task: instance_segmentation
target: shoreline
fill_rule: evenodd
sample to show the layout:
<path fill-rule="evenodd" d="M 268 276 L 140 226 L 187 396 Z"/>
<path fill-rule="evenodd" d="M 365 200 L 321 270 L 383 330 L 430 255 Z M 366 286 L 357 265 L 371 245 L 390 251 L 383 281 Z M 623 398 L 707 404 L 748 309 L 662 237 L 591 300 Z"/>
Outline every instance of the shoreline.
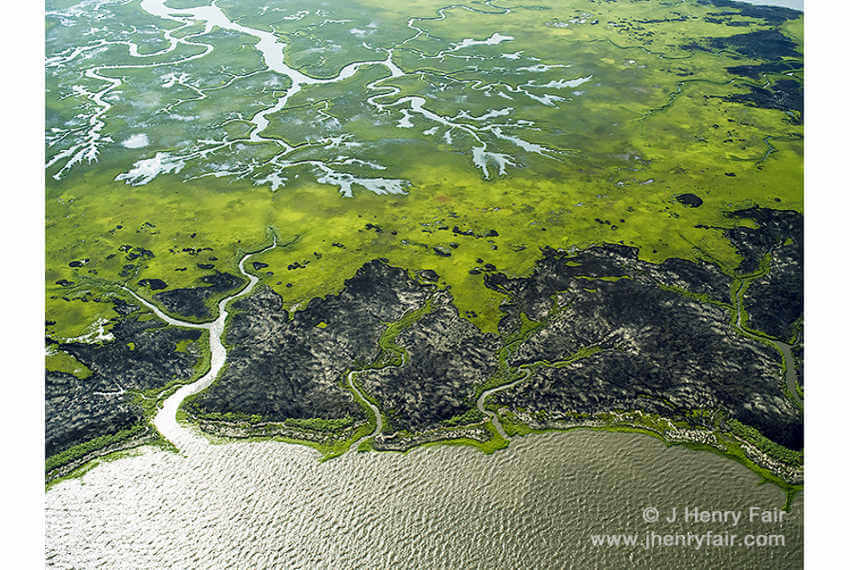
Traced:
<path fill-rule="evenodd" d="M 321 463 L 352 453 L 378 452 L 406 455 L 417 450 L 435 446 L 460 446 L 474 448 L 487 456 L 509 448 L 512 438 L 556 433 L 561 434 L 577 431 L 637 434 L 652 437 L 670 447 L 679 446 L 700 452 L 709 452 L 737 463 L 761 478 L 761 483 L 773 484 L 787 495 L 784 510 L 788 511 L 795 496 L 804 490 L 803 467 L 795 468 L 771 458 L 756 446 L 727 433 L 720 433 L 707 430 L 684 430 L 665 432 L 637 423 L 606 424 L 598 420 L 541 424 L 531 420 L 531 425 L 514 421 L 504 416 L 500 418 L 509 438 L 503 440 L 489 420 L 456 428 L 444 428 L 400 438 L 395 443 L 375 445 L 375 441 L 370 435 L 360 436 L 363 428 L 374 424 L 369 421 L 353 425 L 346 431 L 351 435 L 344 439 L 333 437 L 334 432 L 325 432 L 302 430 L 281 424 L 267 424 L 262 427 L 284 428 L 279 433 L 255 433 L 244 423 L 217 422 L 195 418 L 195 422 L 188 422 L 188 413 L 178 420 L 185 428 L 204 438 L 209 445 L 257 442 L 275 442 L 312 448 L 321 455 L 316 459 Z M 102 447 L 78 462 L 73 467 L 49 480 L 46 485 L 46 492 L 63 481 L 80 478 L 103 463 L 119 460 L 134 453 L 142 452 L 148 447 L 178 453 L 177 449 L 160 436 L 150 440 L 134 440 L 105 451 Z M 740 450 L 733 450 L 723 445 L 733 441 L 740 445 Z M 324 440 L 310 439 L 320 434 L 324 436 Z M 483 434 L 489 434 L 489 438 L 479 439 Z M 219 431 L 214 434 L 209 428 Z M 761 463 L 772 465 L 773 469 Z M 394 439 L 394 434 L 387 439 Z"/>
<path fill-rule="evenodd" d="M 203 360 L 192 379 L 172 382 L 155 393 L 140 395 L 144 402 L 146 423 L 133 428 L 134 438 L 105 436 L 106 444 L 78 456 L 46 472 L 47 487 L 78 472 L 85 473 L 88 463 L 152 443 L 176 451 L 216 441 L 275 440 L 309 446 L 321 452 L 323 461 L 354 451 L 389 451 L 405 453 L 419 447 L 438 445 L 470 445 L 487 454 L 506 448 L 514 435 L 581 429 L 636 432 L 650 435 L 670 444 L 711 451 L 737 461 L 788 492 L 803 488 L 802 452 L 787 449 L 765 438 L 755 429 L 708 410 L 693 410 L 684 416 L 670 417 L 633 410 L 601 410 L 588 413 L 560 412 L 554 417 L 487 405 L 488 397 L 527 381 L 535 367 L 564 365 L 597 353 L 588 346 L 563 361 L 552 363 L 544 361 L 512 367 L 507 362 L 508 355 L 542 325 L 532 321 L 522 322 L 519 329 L 504 339 L 499 358 L 502 370 L 476 389 L 473 409 L 480 417 L 453 418 L 467 423 L 438 425 L 422 432 L 397 431 L 384 435 L 383 428 L 390 424 L 378 401 L 360 387 L 355 376 L 370 371 L 404 367 L 409 357 L 406 350 L 395 343 L 395 337 L 404 327 L 430 311 L 430 299 L 423 308 L 412 310 L 387 329 L 379 343 L 385 351 L 398 357 L 379 366 L 345 371 L 338 384 L 349 392 L 366 417 L 365 421 L 354 420 L 342 429 L 324 425 L 315 429 L 292 422 L 263 421 L 260 416 L 228 415 L 223 419 L 190 412 L 184 404 L 213 384 L 227 365 L 228 345 L 222 340 L 230 319 L 227 304 L 250 293 L 259 279 L 244 268 L 248 257 L 278 245 L 272 230 L 273 244 L 243 254 L 237 266 L 249 282 L 218 302 L 219 314 L 215 320 L 199 324 L 185 322 L 163 313 L 157 306 L 124 289 L 167 324 L 206 330 Z M 747 317 L 741 298 L 750 282 L 764 273 L 765 268 L 751 275 L 737 276 L 732 280 L 731 303 L 722 307 L 730 313 L 730 325 L 740 334 L 774 348 L 782 354 L 785 390 L 798 386 L 795 370 L 789 368 L 779 340 L 758 335 L 746 327 Z M 134 437 L 140 429 L 147 435 L 143 438 Z M 784 454 L 791 464 L 776 457 Z M 799 407 L 803 403 L 791 398 Z M 90 446 L 92 440 L 79 445 Z"/>

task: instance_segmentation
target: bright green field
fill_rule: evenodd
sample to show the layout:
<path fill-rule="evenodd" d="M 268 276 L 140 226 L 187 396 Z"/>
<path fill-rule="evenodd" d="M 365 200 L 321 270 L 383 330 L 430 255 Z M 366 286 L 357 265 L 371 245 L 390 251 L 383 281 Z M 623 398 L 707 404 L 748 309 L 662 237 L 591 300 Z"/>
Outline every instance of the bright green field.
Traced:
<path fill-rule="evenodd" d="M 723 212 L 755 205 L 802 211 L 802 119 L 794 113 L 724 99 L 779 80 L 802 81 L 802 59 L 789 58 L 794 70 L 751 79 L 729 72 L 726 67 L 765 63 L 756 55 L 712 47 L 710 39 L 776 29 L 802 52 L 802 17 L 778 23 L 733 14 L 739 10 L 683 1 L 586 2 L 471 2 L 438 12 L 444 2 L 347 2 L 319 11 L 317 2 L 299 2 L 299 7 L 263 11 L 264 2 L 220 1 L 224 13 L 244 26 L 278 33 L 287 64 L 313 77 L 332 77 L 352 61 L 385 61 L 388 48 L 404 76 L 392 77 L 384 65 L 364 66 L 344 81 L 302 86 L 281 111 L 269 115 L 262 142 L 246 142 L 254 114 L 275 104 L 291 85 L 289 78 L 266 68 L 252 35 L 191 24 L 173 34 L 189 40 L 169 52 L 142 58 L 130 55 L 126 42 L 134 42 L 140 54 L 154 54 L 170 45 L 163 33 L 181 24 L 147 15 L 136 2 L 106 5 L 96 33 L 92 14 L 75 12 L 69 2 L 47 2 L 47 161 L 85 141 L 92 120 L 101 121 L 95 157 L 71 165 L 62 157 L 47 167 L 47 334 L 56 340 L 83 335 L 99 320 L 116 317 L 103 292 L 123 282 L 149 299 L 155 292 L 138 285 L 140 279 L 162 279 L 169 289 L 202 285 L 200 278 L 217 270 L 237 274 L 237 256 L 265 241 L 270 226 L 288 246 L 251 259 L 267 263 L 261 278 L 292 307 L 337 291 L 363 262 L 380 256 L 405 269 L 435 269 L 461 309 L 481 330 L 496 331 L 501 297 L 468 270 L 489 263 L 512 276 L 529 272 L 544 245 L 560 249 L 609 241 L 638 246 L 642 258 L 657 261 L 670 257 L 713 260 L 732 272 L 740 259 L 720 231 L 695 226 L 729 226 Z M 402 180 L 406 194 L 379 195 L 356 183 L 346 198 L 316 164 L 356 177 Z M 139 186 L 115 179 L 159 152 L 184 162 L 179 172 L 161 173 Z M 510 157 L 502 175 L 494 158 L 476 166 L 474 149 L 484 143 L 488 152 Z M 101 97 L 111 105 L 104 113 L 94 94 L 110 84 L 85 72 L 97 68 L 99 77 L 115 78 L 121 83 Z M 467 38 L 482 42 L 495 34 L 512 37 L 497 44 L 456 48 Z M 701 208 L 687 208 L 674 198 L 687 191 L 703 198 Z M 61 64 L 50 61 L 80 46 L 92 49 Z M 155 256 L 129 259 L 123 245 L 149 250 Z M 421 97 L 430 115 L 415 112 L 406 97 Z M 121 144 L 143 133 L 148 143 L 134 149 Z M 482 236 L 494 229 L 499 236 L 479 237 L 452 233 L 454 227 Z M 72 370 L 76 364 L 54 358 L 54 368 Z M 280 159 L 278 139 L 294 147 Z M 171 8 L 193 7 L 206 2 L 173 2 Z M 720 23 L 711 22 L 717 12 L 733 12 Z M 181 62 L 204 52 L 203 44 L 215 47 L 208 55 Z M 287 179 L 273 190 L 270 175 Z M 183 248 L 211 248 L 193 256 Z M 115 43 L 92 48 L 102 38 Z M 88 259 L 80 268 L 68 263 Z M 304 269 L 286 269 L 297 261 Z"/>

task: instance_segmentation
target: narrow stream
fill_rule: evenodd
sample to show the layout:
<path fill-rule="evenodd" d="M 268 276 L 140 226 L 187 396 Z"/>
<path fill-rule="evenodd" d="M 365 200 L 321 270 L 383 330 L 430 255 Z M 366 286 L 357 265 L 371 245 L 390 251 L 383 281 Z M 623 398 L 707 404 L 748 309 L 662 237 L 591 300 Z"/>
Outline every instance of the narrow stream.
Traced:
<path fill-rule="evenodd" d="M 390 71 L 392 77 L 398 77 L 404 74 L 392 61 L 392 49 L 384 60 L 348 63 L 334 78 L 318 78 L 310 76 L 288 66 L 285 61 L 284 54 L 286 44 L 280 41 L 274 33 L 244 26 L 232 21 L 214 2 L 210 5 L 179 9 L 166 6 L 166 0 L 143 0 L 140 7 L 150 14 L 165 19 L 186 23 L 190 20 L 202 20 L 210 30 L 214 27 L 246 34 L 255 37 L 260 41 L 254 47 L 261 53 L 267 68 L 290 79 L 291 85 L 272 107 L 260 111 L 249 120 L 254 126 L 249 136 L 249 141 L 258 142 L 266 140 L 275 141 L 279 139 L 265 139 L 259 135 L 269 124 L 268 116 L 283 109 L 290 97 L 298 93 L 304 85 L 308 85 L 339 82 L 353 76 L 362 66 L 383 65 Z"/>
<path fill-rule="evenodd" d="M 166 314 L 153 304 L 139 296 L 128 288 L 123 289 L 168 324 L 176 326 L 208 330 L 211 359 L 209 371 L 196 381 L 182 387 L 166 399 L 153 421 L 155 426 L 162 436 L 183 452 L 201 445 L 206 445 L 206 440 L 188 428 L 180 425 L 176 418 L 178 408 L 187 397 L 197 393 L 211 385 L 225 364 L 227 354 L 221 340 L 228 314 L 227 306 L 231 301 L 249 294 L 260 279 L 245 270 L 244 264 L 251 256 L 268 251 L 277 246 L 276 236 L 271 245 L 263 250 L 244 254 L 238 265 L 240 271 L 250 282 L 238 292 L 222 299 L 218 304 L 219 314 L 215 320 L 207 323 L 194 323 L 173 318 Z"/>
<path fill-rule="evenodd" d="M 360 444 L 365 441 L 373 438 L 380 434 L 383 430 L 383 417 L 379 408 L 365 397 L 364 393 L 359 389 L 354 381 L 354 377 L 359 371 L 350 371 L 347 378 L 350 387 L 369 408 L 375 417 L 376 424 L 374 430 L 370 433 L 360 438 L 351 445 L 349 449 L 350 453 L 356 451 Z"/>
<path fill-rule="evenodd" d="M 207 443 L 202 437 L 178 423 L 176 416 L 178 408 L 186 398 L 197 393 L 211 385 L 225 364 L 227 355 L 221 340 L 228 314 L 227 306 L 231 301 L 249 294 L 258 282 L 259 278 L 247 272 L 244 265 L 251 256 L 265 252 L 277 246 L 276 236 L 272 244 L 263 250 L 244 254 L 238 265 L 239 270 L 250 282 L 239 291 L 221 300 L 218 305 L 219 315 L 214 321 L 199 324 L 170 317 L 156 306 L 126 287 L 122 288 L 155 314 L 160 319 L 173 326 L 208 330 L 211 358 L 209 371 L 198 380 L 179 389 L 165 401 L 153 422 L 163 437 L 172 443 L 181 451 Z M 496 414 L 485 407 L 486 400 L 495 393 L 510 389 L 528 379 L 531 371 L 524 368 L 522 377 L 509 383 L 491 388 L 482 392 L 476 402 L 477 409 L 488 418 L 499 435 L 506 440 L 510 439 Z M 797 404 L 802 406 L 802 401 L 797 390 L 797 373 L 790 344 L 771 339 L 769 342 L 781 352 L 785 361 L 785 381 L 789 392 Z M 350 451 L 355 451 L 362 442 L 375 437 L 383 431 L 383 418 L 380 409 L 368 399 L 355 383 L 354 378 L 359 371 L 350 371 L 347 376 L 348 385 L 369 408 L 374 416 L 376 424 L 372 432 L 355 441 L 350 447 Z M 753 336 L 743 328 L 743 293 L 748 280 L 744 279 L 735 294 L 736 326 L 742 333 Z M 402 367 L 405 363 L 405 355 L 402 355 Z"/>
<path fill-rule="evenodd" d="M 527 380 L 531 373 L 530 369 L 523 369 L 524 376 L 510 383 L 502 385 L 483 391 L 476 402 L 476 406 L 481 413 L 487 416 L 499 435 L 506 441 L 510 439 L 508 435 L 505 431 L 496 413 L 489 410 L 484 407 L 484 403 L 488 397 L 497 392 L 509 389 Z"/>
<path fill-rule="evenodd" d="M 793 355 L 791 349 L 791 345 L 779 340 L 771 339 L 764 339 L 747 331 L 743 326 L 743 295 L 747 284 L 757 276 L 750 276 L 752 277 L 743 278 L 735 294 L 736 325 L 740 332 L 745 335 L 770 344 L 777 348 L 781 353 L 785 362 L 785 381 L 788 392 L 796 405 L 803 408 L 803 401 L 798 391 L 797 372 Z"/>
<path fill-rule="evenodd" d="M 271 143 L 281 147 L 280 153 L 262 163 L 278 170 L 256 181 L 271 183 L 274 190 L 281 180 L 280 172 L 293 166 L 312 165 L 320 171 L 318 182 L 337 185 L 344 196 L 351 197 L 351 184 L 357 184 L 377 194 L 401 194 L 409 181 L 402 179 L 360 176 L 332 168 L 330 164 L 320 160 L 284 160 L 301 145 L 292 146 L 280 138 L 263 136 L 270 123 L 270 117 L 285 109 L 289 101 L 305 87 L 336 83 L 354 77 L 360 69 L 371 66 L 383 66 L 389 75 L 368 83 L 367 89 L 377 91 L 365 101 L 379 112 L 397 111 L 402 115 L 397 126 L 412 128 L 411 116 L 416 115 L 437 126 L 447 129 L 443 136 L 447 144 L 452 144 L 452 133 L 456 130 L 470 136 L 476 143 L 470 150 L 473 165 L 487 178 L 491 177 L 491 167 L 495 166 L 498 177 L 507 174 L 507 168 L 518 166 L 514 155 L 489 150 L 487 136 L 504 141 L 523 151 L 558 160 L 558 151 L 526 140 L 503 130 L 532 125 L 527 121 L 477 125 L 476 121 L 509 115 L 511 110 L 491 110 L 476 118 L 463 111 L 452 117 L 444 116 L 427 108 L 423 97 L 409 96 L 385 103 L 378 100 L 399 95 L 398 87 L 380 84 L 386 80 L 408 75 L 393 61 L 393 47 L 374 49 L 385 56 L 381 59 L 350 62 L 331 77 L 315 77 L 293 68 L 286 63 L 285 52 L 287 45 L 276 33 L 243 25 L 233 20 L 213 1 L 209 5 L 184 8 L 172 8 L 166 5 L 167 0 L 142 0 L 139 7 L 149 15 L 179 24 L 175 29 L 163 31 L 169 46 L 154 53 L 140 54 L 138 45 L 130 40 L 101 40 L 65 55 L 48 57 L 49 66 L 64 65 L 86 52 L 112 44 L 126 45 L 130 56 L 147 59 L 174 51 L 179 44 L 202 47 L 203 51 L 175 61 L 132 64 L 98 65 L 85 71 L 86 77 L 108 83 L 99 91 L 85 94 L 97 106 L 81 141 L 49 158 L 46 168 L 66 160 L 52 178 L 59 180 L 73 167 L 85 161 L 96 161 L 103 145 L 110 140 L 101 133 L 106 126 L 106 115 L 112 106 L 108 99 L 115 96 L 124 81 L 120 78 L 100 75 L 105 72 L 173 66 L 209 56 L 215 51 L 215 46 L 198 39 L 212 32 L 214 28 L 248 35 L 259 40 L 253 45 L 262 57 L 266 70 L 287 77 L 290 83 L 273 104 L 256 112 L 248 121 L 252 126 L 248 135 L 239 138 L 205 139 L 200 147 L 183 152 L 162 151 L 134 163 L 133 168 L 118 175 L 115 179 L 135 186 L 147 184 L 159 174 L 179 173 L 188 162 L 241 143 Z M 447 53 L 478 45 L 494 45 L 514 38 L 497 32 L 483 40 L 467 38 L 432 57 L 438 58 Z M 537 94 L 526 88 L 543 87 L 530 82 L 512 87 L 504 87 L 508 92 L 522 94 L 544 105 L 552 105 L 551 94 Z M 556 82 L 553 89 L 577 86 L 593 77 L 589 76 Z M 201 23 L 203 30 L 176 38 L 174 33 Z M 182 86 L 205 98 L 205 91 L 181 80 L 175 80 Z M 408 25 L 418 33 L 407 41 L 419 36 L 423 31 L 412 25 Z M 257 165 L 245 166 L 244 172 L 253 172 Z M 440 9 L 440 20 L 445 18 L 444 11 L 455 6 Z"/>

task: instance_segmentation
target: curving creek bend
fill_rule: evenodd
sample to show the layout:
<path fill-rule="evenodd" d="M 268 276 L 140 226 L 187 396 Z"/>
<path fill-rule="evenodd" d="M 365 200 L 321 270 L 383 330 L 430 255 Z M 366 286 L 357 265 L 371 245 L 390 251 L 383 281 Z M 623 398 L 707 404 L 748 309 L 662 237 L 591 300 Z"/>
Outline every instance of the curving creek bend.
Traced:
<path fill-rule="evenodd" d="M 250 280 L 242 290 L 220 301 L 218 319 L 200 324 L 174 319 L 140 297 L 133 296 L 168 324 L 209 330 L 211 354 L 210 372 L 168 398 L 153 423 L 182 453 L 173 453 L 149 446 L 115 460 L 101 463 L 81 477 L 56 483 L 46 494 L 46 562 L 48 567 L 267 568 L 444 568 L 523 567 L 552 568 L 749 567 L 802 568 L 803 496 L 797 493 L 784 522 L 775 524 L 747 521 L 749 508 L 781 509 L 786 493 L 772 485 L 760 485 L 760 478 L 746 467 L 717 455 L 664 444 L 643 434 L 579 431 L 514 438 L 508 448 L 488 456 L 471 447 L 437 446 L 418 448 L 408 453 L 347 453 L 331 461 L 319 462 L 319 452 L 305 446 L 273 441 L 213 443 L 176 422 L 176 411 L 184 398 L 209 386 L 227 358 L 221 340 L 229 302 L 249 294 L 259 280 L 244 269 L 250 253 L 241 258 L 238 269 Z M 737 546 L 645 547 L 647 534 L 707 533 L 738 536 L 770 534 L 783 537 L 784 546 L 753 548 Z M 705 525 L 662 520 L 650 526 L 640 515 L 647 506 L 656 506 L 666 519 L 676 507 L 743 512 L 740 524 L 724 523 Z M 634 548 L 593 545 L 593 534 L 620 533 L 638 536 Z M 347 381 L 376 416 L 376 429 L 350 448 L 383 430 L 381 411 L 362 395 L 350 372 Z M 483 407 L 486 398 L 503 386 L 482 392 L 477 404 L 504 437 L 504 430 L 493 413 Z"/>
<path fill-rule="evenodd" d="M 774 347 L 781 353 L 784 363 L 784 378 L 787 396 L 799 407 L 803 408 L 803 400 L 798 389 L 798 376 L 794 357 L 792 353 L 792 346 L 778 339 L 767 339 L 753 333 L 746 328 L 744 321 L 743 296 L 749 283 L 760 275 L 754 275 L 741 278 L 734 295 L 734 304 L 735 312 L 733 324 L 738 330 L 742 334 Z"/>
<path fill-rule="evenodd" d="M 226 362 L 226 350 L 221 341 L 228 315 L 227 306 L 230 302 L 250 293 L 260 279 L 245 270 L 244 264 L 253 255 L 263 253 L 277 246 L 277 238 L 274 236 L 272 245 L 259 251 L 245 254 L 238 263 L 238 269 L 249 280 L 248 284 L 236 293 L 222 299 L 218 305 L 219 316 L 213 321 L 204 323 L 194 323 L 173 318 L 166 314 L 153 304 L 126 287 L 122 288 L 155 314 L 159 318 L 171 325 L 189 328 L 203 329 L 209 331 L 210 367 L 207 373 L 193 383 L 183 386 L 166 399 L 153 421 L 156 428 L 163 436 L 181 450 L 204 443 L 204 439 L 178 423 L 176 418 L 177 410 L 185 398 L 197 393 L 211 385 Z"/>
<path fill-rule="evenodd" d="M 180 320 L 168 315 L 156 306 L 126 287 L 122 288 L 155 314 L 159 318 L 171 325 L 208 330 L 211 359 L 209 371 L 195 382 L 182 387 L 166 399 L 153 421 L 159 432 L 180 450 L 206 443 L 204 438 L 179 424 L 176 418 L 177 412 L 184 399 L 209 387 L 218 375 L 226 361 L 227 353 L 221 341 L 228 315 L 227 308 L 230 302 L 249 294 L 258 282 L 258 278 L 245 270 L 245 263 L 251 256 L 263 253 L 277 246 L 276 235 L 271 245 L 261 250 L 244 254 L 238 264 L 238 269 L 249 281 L 247 285 L 234 294 L 224 298 L 218 304 L 218 316 L 214 321 L 199 323 Z M 507 384 L 500 385 L 483 391 L 476 401 L 476 407 L 492 424 L 497 433 L 505 440 L 510 439 L 499 421 L 498 415 L 485 407 L 486 400 L 494 393 L 512 388 L 526 380 L 530 374 L 529 369 L 523 369 L 521 377 Z M 776 347 L 781 353 L 785 362 L 784 375 L 788 393 L 798 405 L 803 406 L 797 388 L 797 373 L 790 345 L 775 339 L 769 341 L 755 337 Z M 367 406 L 375 418 L 376 425 L 372 432 L 355 441 L 348 451 L 355 451 L 362 442 L 375 437 L 383 431 L 383 417 L 379 408 L 366 397 L 354 380 L 358 371 L 350 371 L 347 376 L 347 384 Z M 744 328 L 743 317 L 743 295 L 748 280 L 744 279 L 740 283 L 735 295 L 735 326 L 744 335 L 755 336 Z M 403 352 L 400 367 L 405 365 L 407 356 Z"/>
<path fill-rule="evenodd" d="M 211 356 L 209 373 L 171 395 L 153 420 L 157 429 L 182 452 L 177 454 L 146 446 L 133 455 L 100 464 L 80 478 L 59 482 L 46 493 L 45 552 L 47 567 L 168 568 L 282 567 L 293 568 L 453 568 L 506 567 L 645 568 L 653 566 L 802 568 L 803 496 L 798 493 L 783 524 L 768 524 L 746 521 L 749 507 L 782 508 L 786 495 L 743 466 L 714 454 L 673 447 L 639 434 L 577 431 L 513 439 L 509 448 L 487 456 L 470 447 L 435 446 L 404 453 L 348 453 L 332 461 L 318 462 L 319 453 L 308 447 L 272 441 L 213 444 L 177 422 L 176 413 L 183 399 L 210 386 L 227 359 L 222 340 L 229 302 L 249 294 L 259 280 L 244 269 L 251 252 L 240 259 L 239 270 L 249 281 L 243 289 L 219 302 L 219 318 L 203 324 L 177 320 L 130 291 L 134 298 L 170 325 L 208 330 Z M 304 84 L 339 80 L 367 63 L 351 64 L 336 77 L 325 81 L 304 76 L 273 58 L 282 51 L 275 37 L 231 23 L 216 6 L 172 10 L 161 0 L 142 0 L 146 11 L 184 24 L 190 18 L 256 35 L 267 64 L 290 78 L 292 85 L 275 107 L 254 117 L 250 139 L 259 139 L 270 115 Z M 782 535 L 784 547 L 748 548 L 741 546 L 644 548 L 646 533 L 706 533 Z M 743 511 L 741 524 L 688 525 L 678 522 L 647 525 L 640 516 L 646 506 L 656 506 L 665 517 L 676 507 Z M 592 533 L 636 533 L 636 547 L 594 546 Z M 505 438 L 499 419 L 483 405 L 489 396 L 524 380 L 525 376 L 511 384 L 482 392 L 476 404 Z M 379 434 L 383 427 L 381 412 L 357 388 L 353 371 L 347 381 L 376 416 L 376 429 L 363 439 Z M 797 382 L 789 347 L 776 343 L 788 363 L 785 380 Z M 389 53 L 383 63 L 392 75 L 399 73 Z"/>

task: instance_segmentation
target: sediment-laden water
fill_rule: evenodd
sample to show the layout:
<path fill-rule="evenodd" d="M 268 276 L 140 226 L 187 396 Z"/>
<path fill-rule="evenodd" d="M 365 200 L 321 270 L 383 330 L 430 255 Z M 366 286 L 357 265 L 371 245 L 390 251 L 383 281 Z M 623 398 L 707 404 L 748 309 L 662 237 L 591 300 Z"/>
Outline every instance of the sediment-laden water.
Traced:
<path fill-rule="evenodd" d="M 472 448 L 446 446 L 422 448 L 405 455 L 392 453 L 351 453 L 323 464 L 311 448 L 275 442 L 235 443 L 194 448 L 188 456 L 149 449 L 138 455 L 99 465 L 80 480 L 65 481 L 52 488 L 46 496 L 46 557 L 50 567 L 351 568 L 474 568 L 478 567 L 589 568 L 802 568 L 802 499 L 799 495 L 783 524 L 748 523 L 749 507 L 782 508 L 785 493 L 770 484 L 758 485 L 759 478 L 741 465 L 711 453 L 668 447 L 649 437 L 634 434 L 576 431 L 514 439 L 509 449 L 487 456 Z M 709 530 L 716 535 L 784 535 L 785 547 L 707 546 L 644 547 L 646 532 L 704 534 Z M 641 516 L 646 507 L 657 507 L 663 520 L 673 509 L 694 508 L 743 512 L 741 523 L 646 523 Z M 593 546 L 591 534 L 636 533 L 639 547 Z"/>
<path fill-rule="evenodd" d="M 320 464 L 318 452 L 306 447 L 273 442 L 180 445 L 186 456 L 146 447 L 140 454 L 100 465 L 80 479 L 59 483 L 46 494 L 46 556 L 49 567 L 186 568 L 314 568 L 522 568 L 802 568 L 802 496 L 798 497 L 784 523 L 749 521 L 751 506 L 770 512 L 783 506 L 785 494 L 773 485 L 758 485 L 759 477 L 740 465 L 715 454 L 667 447 L 650 437 L 632 434 L 577 431 L 513 439 L 509 448 L 488 456 L 468 447 L 428 447 L 406 454 L 354 453 Z M 171 10 L 161 0 L 145 0 L 141 6 L 151 14 L 182 23 L 190 19 L 255 36 L 267 67 L 289 78 L 290 86 L 274 106 L 253 116 L 249 142 L 258 142 L 272 112 L 281 109 L 302 86 L 341 81 L 366 65 L 383 65 L 393 78 L 402 73 L 388 52 L 385 59 L 349 64 L 335 78 L 314 79 L 286 66 L 278 37 L 231 22 L 215 5 Z M 101 108 L 91 119 L 90 139 L 100 137 L 101 117 L 111 106 L 102 98 L 121 81 L 102 76 L 93 68 L 87 76 L 108 84 L 91 99 Z M 684 509 L 739 513 L 742 521 L 681 522 Z M 689 544 L 664 546 L 665 534 L 705 536 L 708 531 L 724 538 L 722 546 Z M 409 97 L 395 102 L 444 127 L 447 120 L 427 111 L 421 98 Z M 593 545 L 594 534 L 636 535 L 636 546 Z M 785 545 L 747 547 L 744 542 L 748 535 L 782 537 Z M 648 524 L 643 518 L 647 506 L 657 508 L 662 520 Z M 802 5 L 798 0 L 752 0 L 757 4 Z M 173 430 L 161 430 L 175 442 L 182 432 L 174 421 Z M 181 397 L 160 418 L 171 422 Z M 392 91 L 379 91 L 369 102 L 382 109 L 377 101 Z M 647 532 L 662 538 L 646 549 Z M 663 522 L 676 507 L 680 521 Z M 363 184 L 389 184 L 376 177 Z M 739 544 L 728 546 L 729 535 L 735 535 Z M 479 156 L 475 166 L 487 163 Z"/>

